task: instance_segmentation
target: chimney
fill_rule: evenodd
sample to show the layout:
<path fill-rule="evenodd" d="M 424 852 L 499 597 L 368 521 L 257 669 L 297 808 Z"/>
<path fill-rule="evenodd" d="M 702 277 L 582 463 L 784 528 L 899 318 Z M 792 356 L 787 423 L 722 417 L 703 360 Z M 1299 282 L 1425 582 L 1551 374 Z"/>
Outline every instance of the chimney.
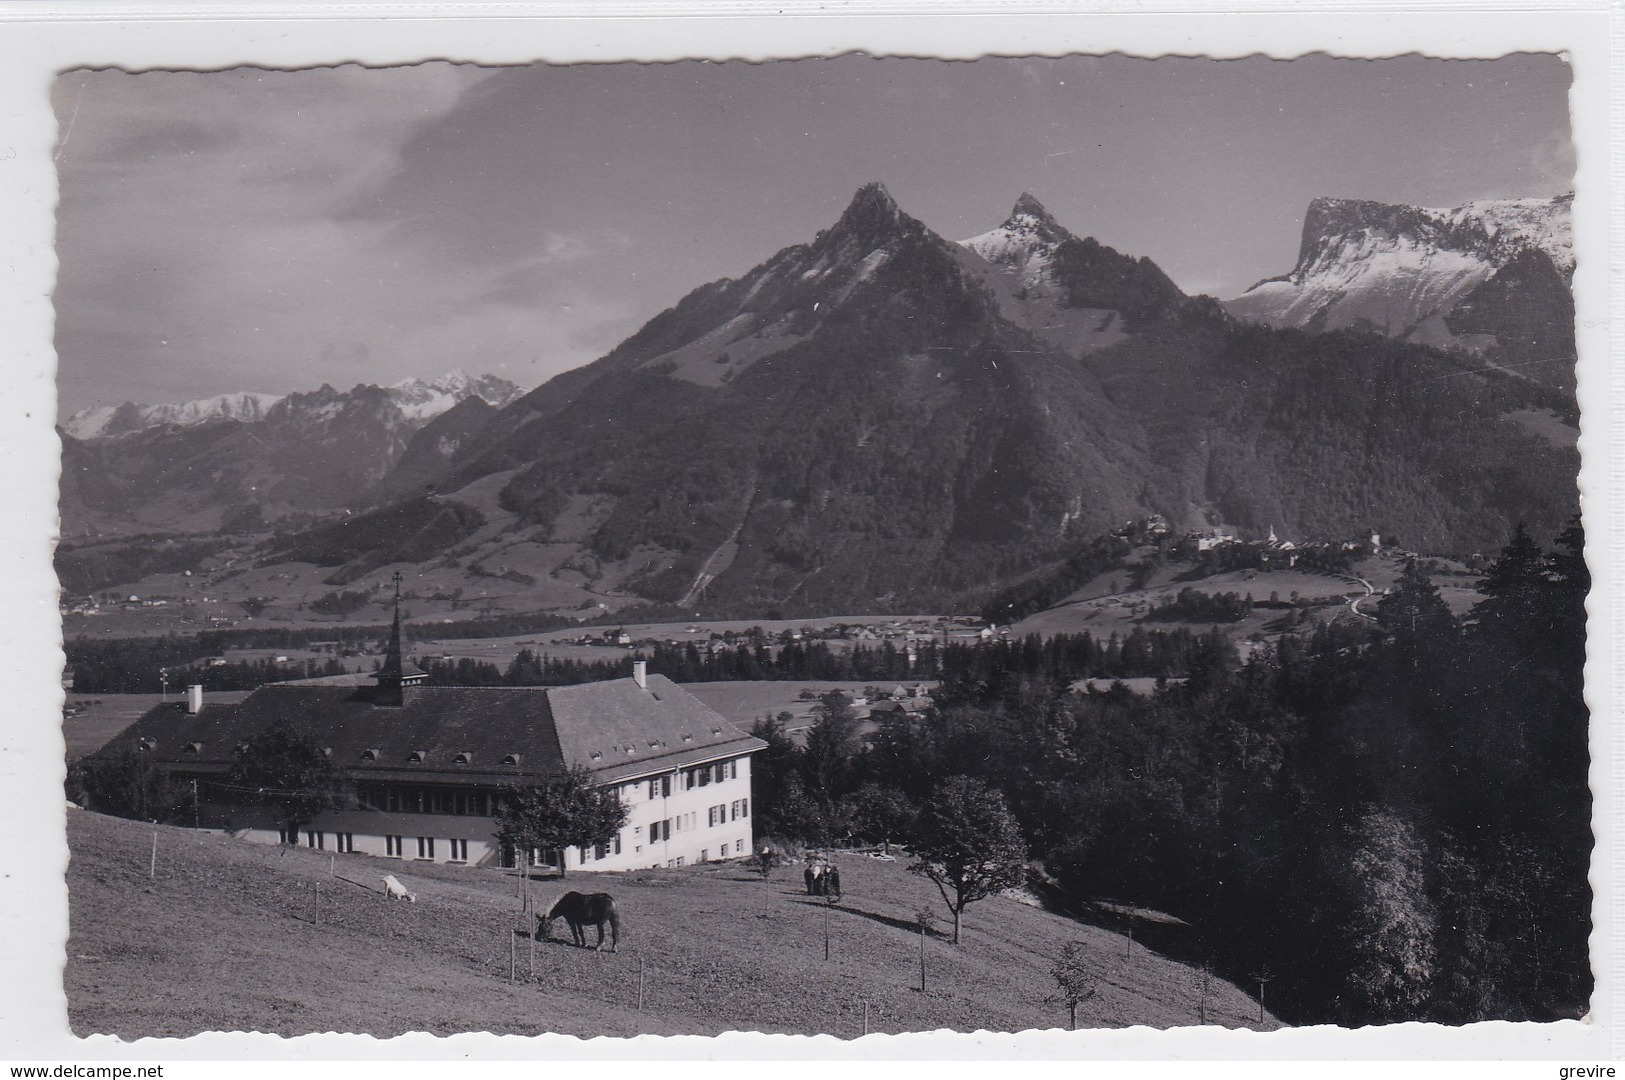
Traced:
<path fill-rule="evenodd" d="M 633 664 L 633 677 L 638 687 L 647 690 L 648 686 L 647 679 L 647 662 L 643 660 L 636 660 Z"/>
<path fill-rule="evenodd" d="M 187 689 L 186 706 L 185 710 L 188 715 L 199 715 L 203 709 L 203 686 L 199 684 L 190 684 Z"/>

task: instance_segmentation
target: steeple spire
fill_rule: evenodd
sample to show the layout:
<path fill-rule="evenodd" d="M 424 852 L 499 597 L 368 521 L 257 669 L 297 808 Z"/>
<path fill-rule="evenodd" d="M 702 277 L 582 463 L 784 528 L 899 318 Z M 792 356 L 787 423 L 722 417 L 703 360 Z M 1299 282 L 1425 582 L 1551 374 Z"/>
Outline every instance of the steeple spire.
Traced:
<path fill-rule="evenodd" d="M 401 640 L 400 589 L 402 576 L 398 571 L 393 575 L 394 589 L 394 612 L 391 630 L 387 645 L 385 659 L 376 676 L 378 681 L 377 692 L 373 699 L 376 704 L 397 707 L 403 704 L 402 683 L 403 671 Z"/>

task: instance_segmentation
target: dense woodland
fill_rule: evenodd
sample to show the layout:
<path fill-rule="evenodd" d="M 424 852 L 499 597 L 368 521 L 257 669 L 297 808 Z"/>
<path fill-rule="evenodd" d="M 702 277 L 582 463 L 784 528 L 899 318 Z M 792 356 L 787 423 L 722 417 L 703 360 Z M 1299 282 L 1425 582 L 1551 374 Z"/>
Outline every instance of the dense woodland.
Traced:
<path fill-rule="evenodd" d="M 1362 647 L 1324 628 L 1306 637 L 1288 635 L 1242 664 L 1221 637 L 1192 657 L 1187 679 L 1142 698 L 1123 689 L 1077 695 L 1063 682 L 997 664 L 1020 650 L 989 650 L 981 670 L 949 670 L 932 713 L 883 719 L 874 735 L 860 740 L 854 716 L 832 699 L 800 747 L 771 719 L 754 729 L 769 745 L 753 765 L 760 828 L 816 843 L 848 837 L 908 843 L 917 809 L 951 776 L 969 774 L 1002 792 L 1061 902 L 1079 911 L 1101 897 L 1171 913 L 1191 925 L 1166 945 L 1244 985 L 1265 978 L 1277 1013 L 1294 1023 L 1553 1019 L 1583 1015 L 1591 992 L 1587 711 L 1582 695 L 1586 572 L 1577 525 L 1545 553 L 1521 529 L 1482 580 L 1483 601 L 1458 621 L 1415 563 L 1376 609 L 1381 637 Z"/>

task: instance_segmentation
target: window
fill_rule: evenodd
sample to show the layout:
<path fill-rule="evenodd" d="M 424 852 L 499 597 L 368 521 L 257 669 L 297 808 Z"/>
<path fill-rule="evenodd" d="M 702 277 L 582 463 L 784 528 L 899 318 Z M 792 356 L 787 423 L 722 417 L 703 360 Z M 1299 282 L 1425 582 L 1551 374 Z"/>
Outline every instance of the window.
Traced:
<path fill-rule="evenodd" d="M 398 812 L 402 810 L 402 794 L 400 788 L 390 787 L 384 791 L 384 807 L 387 812 Z"/>
<path fill-rule="evenodd" d="M 746 819 L 749 815 L 749 799 L 740 799 L 740 811 L 739 816 Z"/>
<path fill-rule="evenodd" d="M 744 849 L 744 840 L 740 839 L 735 841 L 735 854 L 742 854 Z"/>
<path fill-rule="evenodd" d="M 608 849 L 606 844 L 601 843 L 594 846 L 594 856 L 595 860 L 603 860 L 608 854 Z"/>
<path fill-rule="evenodd" d="M 721 783 L 725 778 L 726 763 L 717 763 L 711 768 L 714 775 L 714 782 Z"/>
<path fill-rule="evenodd" d="M 346 832 L 339 832 L 335 834 L 335 850 L 340 853 L 350 853 L 354 852 L 353 834 Z"/>
<path fill-rule="evenodd" d="M 622 853 L 622 843 L 620 834 L 618 832 L 613 839 L 612 846 L 612 850 L 613 854 L 618 855 Z"/>
<path fill-rule="evenodd" d="M 396 835 L 389 835 L 385 837 L 386 843 L 386 854 L 388 857 L 399 858 L 403 857 L 403 837 Z"/>
<path fill-rule="evenodd" d="M 709 849 L 702 849 L 698 861 L 702 863 L 710 861 L 709 858 Z"/>
<path fill-rule="evenodd" d="M 672 824 L 671 818 L 652 823 L 649 827 L 649 843 L 654 843 L 671 840 Z"/>
<path fill-rule="evenodd" d="M 712 781 L 712 769 L 708 766 L 704 768 L 696 770 L 698 785 L 702 787 L 709 785 Z"/>
<path fill-rule="evenodd" d="M 312 830 L 306 833 L 307 846 L 314 849 L 325 850 L 325 834 L 321 832 Z"/>
<path fill-rule="evenodd" d="M 671 796 L 671 775 L 649 779 L 649 800 Z"/>
<path fill-rule="evenodd" d="M 730 779 L 738 779 L 738 759 L 726 762 L 727 776 Z"/>
<path fill-rule="evenodd" d="M 434 838 L 421 836 L 417 838 L 417 858 L 422 859 L 434 859 Z"/>
<path fill-rule="evenodd" d="M 450 839 L 449 843 L 450 849 L 450 860 L 454 862 L 466 862 L 468 858 L 468 841 L 464 839 Z"/>

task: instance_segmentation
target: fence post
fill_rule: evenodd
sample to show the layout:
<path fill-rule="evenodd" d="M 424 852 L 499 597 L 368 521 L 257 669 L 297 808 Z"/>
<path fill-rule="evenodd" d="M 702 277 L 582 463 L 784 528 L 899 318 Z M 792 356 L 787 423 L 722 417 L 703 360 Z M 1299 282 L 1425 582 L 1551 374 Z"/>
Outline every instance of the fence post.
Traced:
<path fill-rule="evenodd" d="M 151 858 L 149 868 L 149 880 L 155 879 L 157 849 L 158 843 L 158 832 L 154 831 L 152 839 Z"/>
<path fill-rule="evenodd" d="M 517 931 L 510 929 L 510 984 L 516 980 L 516 937 Z"/>
<path fill-rule="evenodd" d="M 645 964 L 644 960 L 640 955 L 638 963 L 638 985 L 637 1008 L 639 1012 L 643 1011 L 645 995 Z"/>
<path fill-rule="evenodd" d="M 824 961 L 830 960 L 830 929 L 829 906 L 825 904 L 824 913 Z"/>
<path fill-rule="evenodd" d="M 920 991 L 923 995 L 926 991 L 925 935 L 926 931 L 925 921 L 922 917 L 919 921 L 919 951 L 920 973 Z"/>
<path fill-rule="evenodd" d="M 863 1026 L 863 1035 L 866 1036 L 869 1034 L 869 1004 L 866 1000 L 862 1002 Z"/>

